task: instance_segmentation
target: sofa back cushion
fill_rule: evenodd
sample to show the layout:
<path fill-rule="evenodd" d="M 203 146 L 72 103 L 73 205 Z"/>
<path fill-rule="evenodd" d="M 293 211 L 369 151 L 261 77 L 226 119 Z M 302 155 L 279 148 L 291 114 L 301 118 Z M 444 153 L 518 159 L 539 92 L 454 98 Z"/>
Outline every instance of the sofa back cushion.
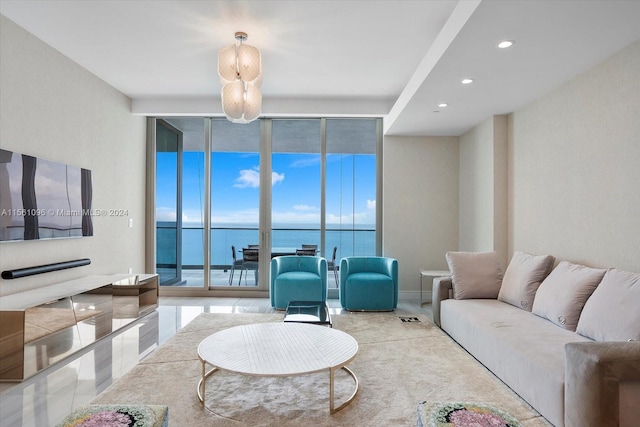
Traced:
<path fill-rule="evenodd" d="M 548 255 L 543 255 L 537 256 L 517 251 L 516 250 L 505 272 L 504 276 L 498 297 L 499 300 L 515 306 L 527 311 L 531 311 L 536 292 L 542 281 L 546 278 L 553 268 L 555 257 Z"/>
<path fill-rule="evenodd" d="M 458 299 L 485 298 L 496 299 L 500 289 L 502 278 L 502 273 L 496 252 L 446 252 L 446 259 L 452 275 L 453 298 Z"/>
<path fill-rule="evenodd" d="M 586 303 L 579 320 L 576 332 L 579 334 L 597 341 L 626 341 L 630 339 L 640 341 L 640 274 L 633 273 L 611 268 L 605 275 L 603 279 Z"/>
<path fill-rule="evenodd" d="M 562 260 L 540 285 L 535 296 L 532 313 L 547 319 L 565 329 L 575 332 L 580 314 L 587 300 L 601 281 L 607 269 L 597 269 L 575 264 Z"/>

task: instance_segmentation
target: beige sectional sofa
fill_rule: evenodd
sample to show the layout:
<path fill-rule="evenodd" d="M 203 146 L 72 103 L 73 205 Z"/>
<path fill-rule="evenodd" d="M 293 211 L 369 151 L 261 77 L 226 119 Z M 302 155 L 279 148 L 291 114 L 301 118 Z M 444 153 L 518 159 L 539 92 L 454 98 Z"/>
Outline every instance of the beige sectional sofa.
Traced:
<path fill-rule="evenodd" d="M 495 253 L 449 252 L 447 258 L 453 277 L 434 279 L 433 296 L 433 313 L 435 323 L 554 425 L 571 427 L 640 426 L 640 275 L 615 269 L 595 269 L 562 261 L 553 269 L 554 259 L 549 256 L 535 256 L 516 251 L 503 276 Z"/>

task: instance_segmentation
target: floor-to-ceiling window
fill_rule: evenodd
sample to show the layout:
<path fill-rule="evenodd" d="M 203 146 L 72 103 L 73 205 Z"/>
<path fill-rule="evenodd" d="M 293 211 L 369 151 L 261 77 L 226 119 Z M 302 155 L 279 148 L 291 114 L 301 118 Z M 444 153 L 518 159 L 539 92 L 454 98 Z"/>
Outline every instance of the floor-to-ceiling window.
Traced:
<path fill-rule="evenodd" d="M 233 124 L 224 119 L 184 117 L 180 118 L 151 119 L 156 123 L 155 156 L 155 178 L 156 268 L 161 275 L 163 288 L 199 287 L 204 289 L 267 290 L 268 272 L 260 274 L 272 256 L 293 253 L 307 245 L 330 261 L 336 247 L 338 265 L 341 257 L 353 255 L 374 255 L 380 252 L 377 198 L 380 180 L 377 154 L 381 144 L 381 119 L 356 118 L 304 119 L 262 119 L 245 125 Z"/>
<path fill-rule="evenodd" d="M 181 286 L 202 287 L 204 280 L 203 276 L 204 254 L 204 150 L 205 142 L 203 138 L 204 118 L 168 118 L 157 121 L 156 130 L 156 249 L 156 264 L 161 286 Z"/>
<path fill-rule="evenodd" d="M 376 160 L 377 140 L 376 119 L 326 119 L 326 172 L 325 185 L 326 193 L 325 212 L 326 224 L 324 257 L 331 260 L 335 248 L 337 265 L 342 257 L 353 256 L 376 256 L 376 177 L 377 173 Z"/>
<path fill-rule="evenodd" d="M 256 121 L 242 125 L 234 124 L 224 119 L 211 119 L 211 208 L 211 240 L 210 247 L 211 261 L 210 286 L 256 287 L 259 272 L 256 251 L 247 250 L 256 247 L 259 243 L 258 227 L 259 223 L 260 131 L 260 122 Z"/>
<path fill-rule="evenodd" d="M 178 190 L 181 182 L 182 160 L 182 132 L 164 121 L 158 120 L 156 128 L 155 155 L 156 172 L 155 179 L 156 185 L 155 204 L 156 232 L 156 271 L 159 276 L 160 285 L 175 285 L 181 282 L 181 215 L 180 194 Z"/>
<path fill-rule="evenodd" d="M 272 140 L 271 149 L 272 153 L 271 226 L 271 237 L 272 253 L 296 253 L 297 248 L 302 250 L 303 245 L 320 249 L 321 223 L 320 219 L 321 205 L 321 119 L 273 119 L 272 124 Z M 314 253 L 313 248 L 308 253 Z"/>

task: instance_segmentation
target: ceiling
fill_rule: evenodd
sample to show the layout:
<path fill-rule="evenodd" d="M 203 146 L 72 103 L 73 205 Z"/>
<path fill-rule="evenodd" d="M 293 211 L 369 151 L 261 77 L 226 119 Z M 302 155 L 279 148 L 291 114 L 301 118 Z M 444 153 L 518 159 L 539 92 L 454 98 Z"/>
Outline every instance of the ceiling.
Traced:
<path fill-rule="evenodd" d="M 385 117 L 385 135 L 459 135 L 493 115 L 514 112 L 640 38 L 640 1 L 545 1 L 499 1 L 495 0 L 439 1 L 347 1 L 130 1 L 0 0 L 1 13 L 132 99 L 133 114 L 220 116 L 220 85 L 217 74 L 217 50 L 233 43 L 236 30 L 248 32 L 248 43 L 261 50 L 264 73 L 262 115 L 275 117 L 360 115 Z M 510 49 L 497 49 L 496 44 L 503 39 L 516 41 Z M 464 76 L 475 79 L 469 86 L 459 83 Z"/>

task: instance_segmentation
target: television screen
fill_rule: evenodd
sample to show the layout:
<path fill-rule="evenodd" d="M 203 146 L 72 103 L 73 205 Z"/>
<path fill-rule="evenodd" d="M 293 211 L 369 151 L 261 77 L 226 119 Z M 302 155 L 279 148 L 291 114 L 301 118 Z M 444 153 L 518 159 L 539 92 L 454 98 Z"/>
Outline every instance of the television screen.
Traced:
<path fill-rule="evenodd" d="M 0 149 L 0 241 L 10 241 L 92 236 L 93 230 L 91 211 L 92 194 L 91 171 L 76 167 L 31 156 Z"/>

